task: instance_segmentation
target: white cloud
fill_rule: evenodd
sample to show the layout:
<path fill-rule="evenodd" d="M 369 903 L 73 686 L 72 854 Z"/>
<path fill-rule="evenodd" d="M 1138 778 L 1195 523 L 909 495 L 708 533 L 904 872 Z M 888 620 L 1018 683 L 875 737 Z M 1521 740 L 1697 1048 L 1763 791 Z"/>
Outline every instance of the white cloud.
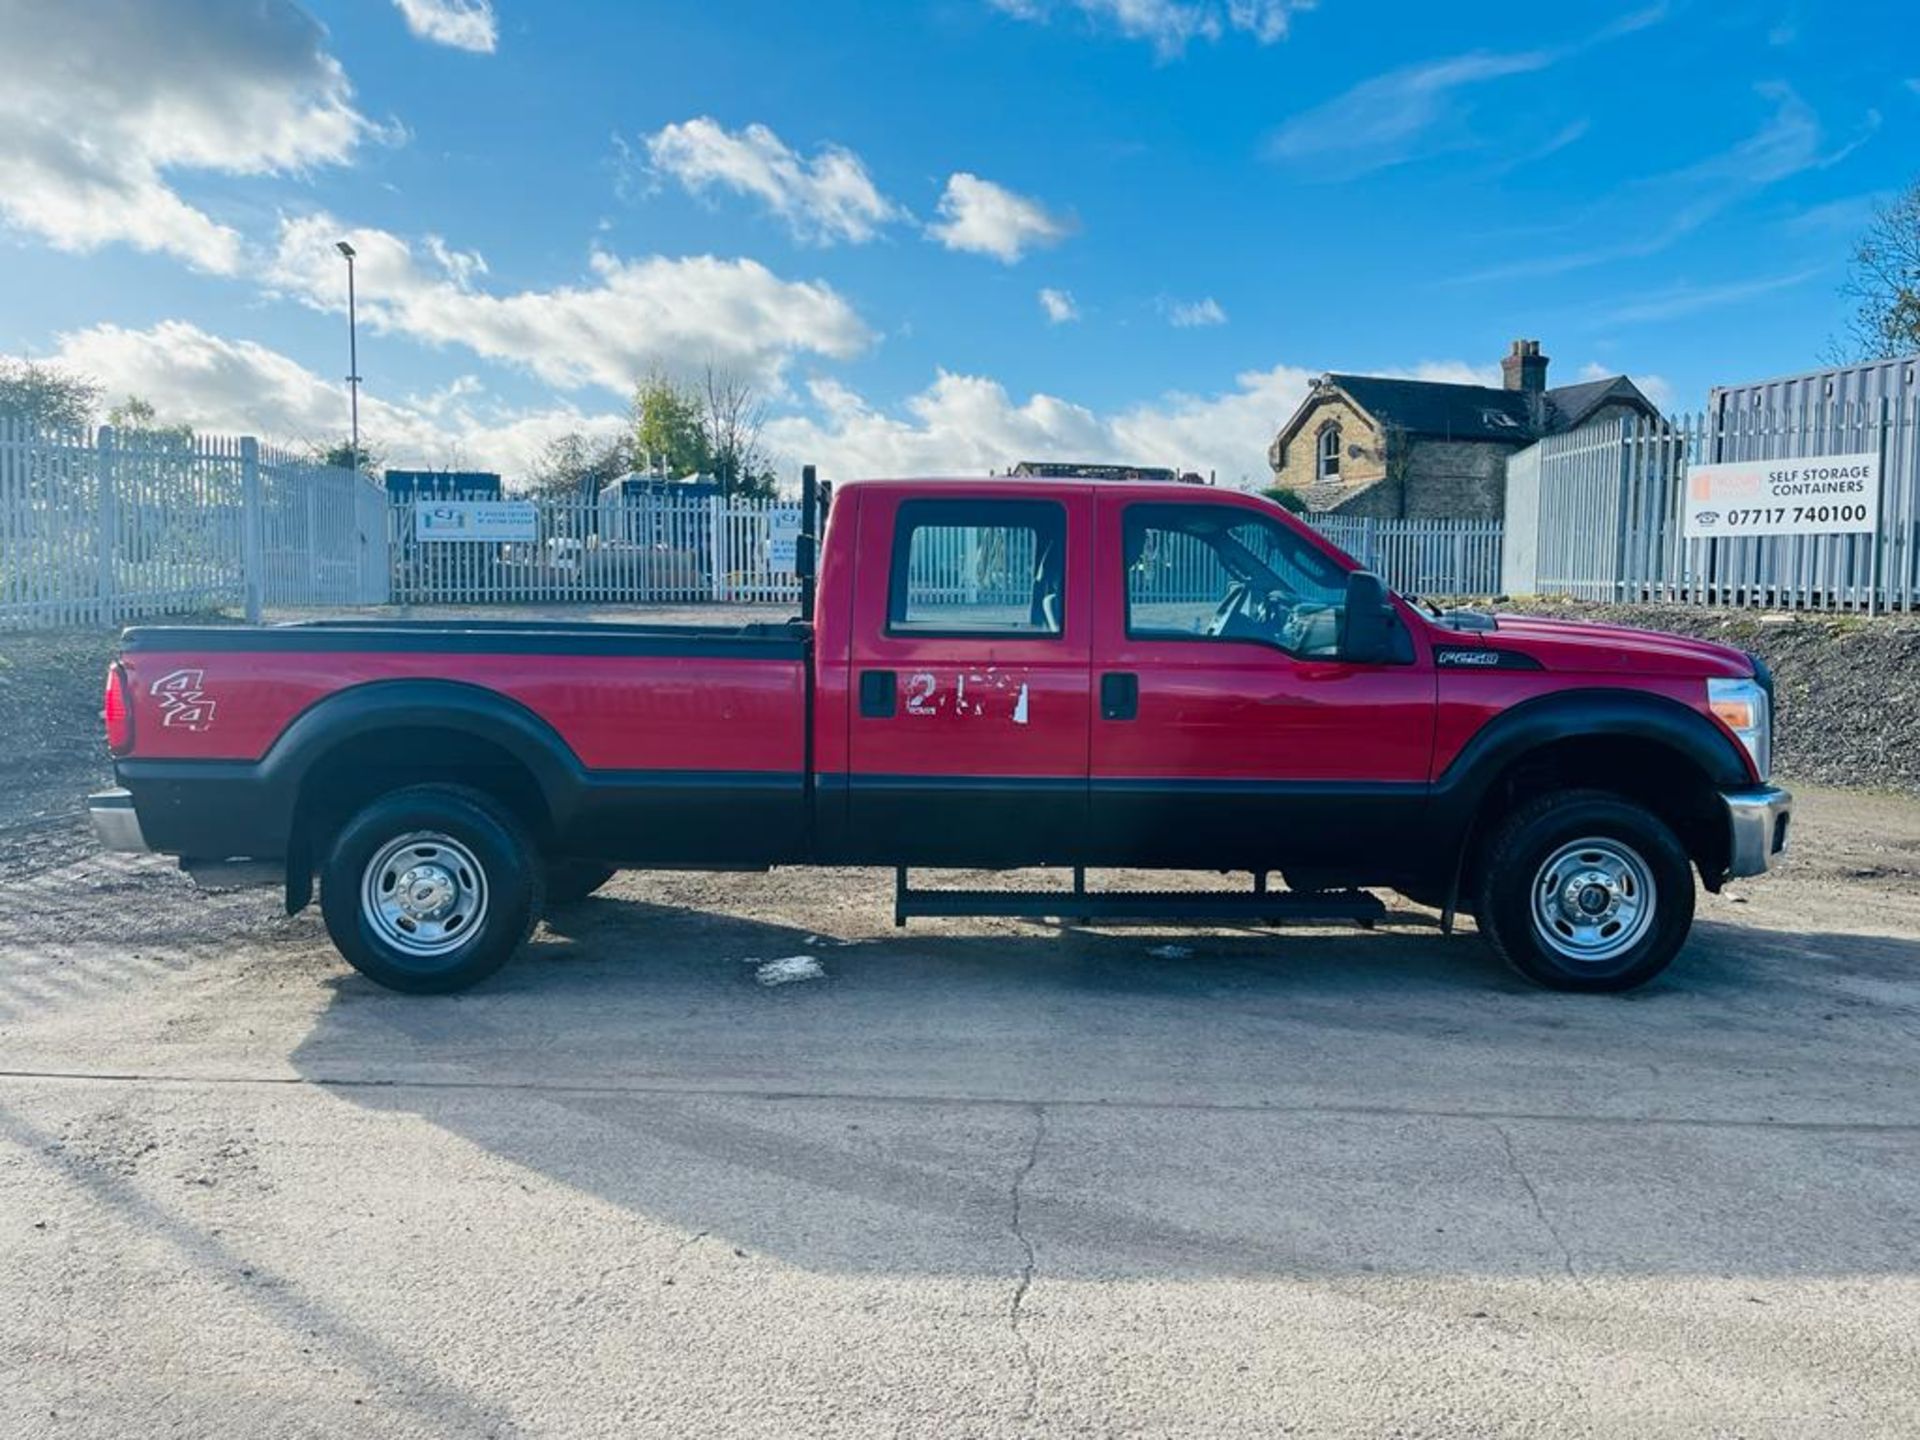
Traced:
<path fill-rule="evenodd" d="M 593 384 L 624 395 L 649 369 L 714 363 L 774 389 L 789 358 L 801 353 L 843 359 L 862 351 L 873 338 L 849 303 L 826 283 L 785 281 L 755 261 L 710 257 L 623 259 L 599 250 L 590 255 L 590 278 L 576 286 L 498 294 L 476 288 L 486 264 L 480 256 L 450 251 L 431 237 L 425 243 L 433 267 L 424 266 L 408 241 L 386 231 L 347 227 L 328 215 L 283 220 L 278 248 L 265 277 L 270 285 L 325 311 L 345 310 L 344 271 L 333 242 L 344 237 L 357 249 L 358 310 L 363 326 L 437 345 L 462 346 L 481 356 L 523 367 L 549 383 L 570 388 Z"/>
<path fill-rule="evenodd" d="M 1662 22 L 1670 12 L 1664 0 L 1630 13 L 1569 44 L 1502 53 L 1483 50 L 1404 66 L 1369 78 L 1331 100 L 1289 119 L 1268 139 L 1268 154 L 1279 160 L 1319 165 L 1338 175 L 1354 175 L 1404 162 L 1430 150 L 1474 143 L 1467 131 L 1464 91 L 1511 76 L 1539 71 Z M 1579 132 L 1569 129 L 1544 154 L 1578 137 Z"/>
<path fill-rule="evenodd" d="M 1664 412 L 1670 411 L 1674 400 L 1674 388 L 1670 381 L 1658 374 L 1648 373 L 1628 376 L 1657 408 Z M 1578 379 L 1583 382 L 1612 378 L 1622 372 L 1596 362 L 1589 362 L 1580 369 Z"/>
<path fill-rule="evenodd" d="M 1076 321 L 1081 317 L 1073 296 L 1067 291 L 1051 288 L 1043 288 L 1038 293 L 1038 300 L 1049 324 L 1058 325 Z"/>
<path fill-rule="evenodd" d="M 929 233 L 948 249 L 989 255 L 1009 265 L 1017 262 L 1031 249 L 1057 244 L 1071 232 L 1071 223 L 1050 213 L 1038 201 L 966 172 L 951 174 L 937 207 L 942 220 L 929 227 Z"/>
<path fill-rule="evenodd" d="M 783 219 L 798 239 L 813 243 L 872 241 L 885 224 L 908 218 L 905 211 L 881 194 L 858 155 L 838 145 L 823 145 L 810 161 L 797 153 L 766 125 L 754 124 L 732 133 L 708 116 L 669 125 L 644 140 L 653 169 L 676 180 L 695 195 L 722 188 L 758 198 L 772 213 Z"/>
<path fill-rule="evenodd" d="M 1876 132 L 1882 119 L 1876 111 L 1868 110 L 1853 138 L 1830 148 L 1819 116 L 1789 85 L 1771 81 L 1755 87 L 1756 94 L 1773 105 L 1773 114 L 1748 136 L 1729 148 L 1671 172 L 1639 179 L 1583 214 L 1580 224 L 1583 232 L 1632 238 L 1577 250 L 1532 255 L 1460 276 L 1462 282 L 1517 279 L 1559 274 L 1621 260 L 1643 258 L 1663 251 L 1733 207 L 1800 173 L 1832 167 L 1852 154 Z"/>
<path fill-rule="evenodd" d="M 1685 282 L 1642 294 L 1629 304 L 1609 306 L 1603 313 L 1610 324 L 1633 324 L 1663 321 L 1729 305 L 1741 304 L 1761 296 L 1802 284 L 1818 275 L 1824 267 L 1815 266 L 1777 275 L 1704 286 Z"/>
<path fill-rule="evenodd" d="M 498 39 L 497 19 L 490 0 L 394 0 L 410 31 L 418 38 L 453 48 L 479 53 L 493 53 Z"/>
<path fill-rule="evenodd" d="M 7 56 L 6 83 L 0 87 L 0 218 L 65 250 L 90 251 L 114 242 L 171 254 L 202 270 L 231 274 L 243 266 L 240 235 L 180 196 L 169 181 L 176 171 L 255 175 L 343 162 L 373 127 L 353 108 L 351 87 L 316 21 L 288 0 L 77 0 L 0 0 L 0 52 Z"/>
<path fill-rule="evenodd" d="M 820 381 L 810 387 L 816 415 L 776 417 L 767 427 L 767 441 L 792 464 L 819 463 L 830 478 L 982 473 L 1005 469 L 1022 459 L 1061 459 L 1168 465 L 1217 474 L 1221 484 L 1266 483 L 1266 447 L 1307 391 L 1312 373 L 1292 366 L 1240 374 L 1234 389 L 1211 396 L 1176 395 L 1106 414 L 1052 395 L 1035 394 L 1017 403 L 994 378 L 941 372 L 933 384 L 893 412 L 875 408 L 838 381 Z"/>
<path fill-rule="evenodd" d="M 141 331 L 105 324 L 61 336 L 55 362 L 98 380 L 113 398 L 135 393 L 152 402 L 163 419 L 218 433 L 249 434 L 281 444 L 331 443 L 345 436 L 348 419 L 347 399 L 340 381 L 322 377 L 282 353 L 255 342 L 216 336 L 188 322 L 171 320 Z M 550 440 L 571 431 L 611 436 L 627 423 L 622 414 L 587 411 L 564 405 L 518 410 L 490 404 L 477 379 L 465 377 L 426 397 L 383 398 L 377 386 L 361 391 L 361 432 L 396 465 L 438 465 L 455 460 L 514 476 L 523 473 Z"/>
<path fill-rule="evenodd" d="M 1150 41 L 1163 59 L 1179 55 L 1194 39 L 1216 41 L 1229 31 L 1248 34 L 1264 45 L 1286 37 L 1292 14 L 1313 8 L 1314 0 L 989 0 L 993 7 L 1019 19 L 1044 22 L 1062 7 L 1078 11 L 1097 24 L 1109 25 L 1125 37 Z"/>
<path fill-rule="evenodd" d="M 1228 321 L 1227 313 L 1217 300 L 1209 296 L 1196 301 L 1178 302 L 1174 301 L 1164 302 L 1162 306 L 1170 324 L 1176 328 L 1198 328 L 1225 325 Z"/>
<path fill-rule="evenodd" d="M 1554 51 L 1540 50 L 1507 54 L 1480 52 L 1407 66 L 1370 78 L 1327 102 L 1288 120 L 1268 141 L 1268 153 L 1277 159 L 1329 164 L 1344 174 L 1355 174 L 1399 163 L 1413 156 L 1423 135 L 1453 115 L 1454 96 L 1461 90 L 1496 79 L 1543 69 L 1555 61 Z"/>
<path fill-rule="evenodd" d="M 1500 387 L 1503 383 L 1502 368 L 1498 363 L 1476 364 L 1458 360 L 1421 361 L 1409 370 L 1390 370 L 1383 373 L 1393 378 L 1404 378 L 1439 383 Z"/>

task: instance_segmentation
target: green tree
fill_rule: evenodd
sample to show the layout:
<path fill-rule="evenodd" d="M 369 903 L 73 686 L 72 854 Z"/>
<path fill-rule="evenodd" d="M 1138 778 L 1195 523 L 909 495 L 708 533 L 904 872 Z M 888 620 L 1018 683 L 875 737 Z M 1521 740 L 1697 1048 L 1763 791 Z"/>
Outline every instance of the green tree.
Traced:
<path fill-rule="evenodd" d="M 1878 209 L 1872 222 L 1856 244 L 1848 277 L 1840 293 L 1854 302 L 1855 310 L 1850 324 L 1851 358 L 1862 360 L 1896 357 L 1920 352 L 1920 179 L 1915 179 L 1901 195 Z"/>
<path fill-rule="evenodd" d="M 123 401 L 113 406 L 107 413 L 106 423 L 114 429 L 116 442 L 123 446 L 134 445 L 151 450 L 186 450 L 191 448 L 195 437 L 192 427 L 184 424 L 162 424 L 154 406 L 142 397 L 129 395 Z"/>
<path fill-rule="evenodd" d="M 1282 485 L 1272 485 L 1262 489 L 1260 493 L 1294 514 L 1304 513 L 1308 508 L 1307 502 L 1293 487 Z"/>
<path fill-rule="evenodd" d="M 385 453 L 362 438 L 357 450 L 350 439 L 344 439 L 328 444 L 314 444 L 309 447 L 309 453 L 314 463 L 334 468 L 356 470 L 370 477 L 378 478 L 379 472 L 385 468 Z"/>
<path fill-rule="evenodd" d="M 709 472 L 711 457 L 699 393 L 656 370 L 637 386 L 632 404 L 634 459 L 639 466 L 664 466 L 669 477 Z"/>
<path fill-rule="evenodd" d="M 56 367 L 27 360 L 0 359 L 0 418 L 17 421 L 38 429 L 73 431 L 89 428 L 102 397 L 101 387 L 88 378 Z"/>

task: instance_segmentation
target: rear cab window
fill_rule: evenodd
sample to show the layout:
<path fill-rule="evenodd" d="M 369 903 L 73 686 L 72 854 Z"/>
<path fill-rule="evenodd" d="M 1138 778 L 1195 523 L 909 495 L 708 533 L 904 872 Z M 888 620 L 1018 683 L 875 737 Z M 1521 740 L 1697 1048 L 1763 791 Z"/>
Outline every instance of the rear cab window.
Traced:
<path fill-rule="evenodd" d="M 896 516 L 890 570 L 886 630 L 890 636 L 1061 637 L 1066 623 L 1066 575 L 1067 523 L 1065 505 L 1050 500 L 960 499 L 913 499 L 901 503 Z"/>

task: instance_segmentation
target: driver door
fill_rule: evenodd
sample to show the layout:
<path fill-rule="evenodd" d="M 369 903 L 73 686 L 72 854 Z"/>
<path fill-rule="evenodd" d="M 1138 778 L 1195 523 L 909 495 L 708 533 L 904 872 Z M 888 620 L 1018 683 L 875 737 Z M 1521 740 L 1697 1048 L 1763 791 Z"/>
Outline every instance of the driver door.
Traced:
<path fill-rule="evenodd" d="M 1369 850 L 1401 849 L 1423 821 L 1436 714 L 1436 681 L 1430 658 L 1416 640 L 1413 662 L 1355 665 L 1338 658 L 1347 571 L 1328 551 L 1258 500 L 1212 492 L 1189 501 L 1136 497 L 1110 489 L 1100 494 L 1091 725 L 1090 863 L 1229 868 L 1366 867 Z"/>

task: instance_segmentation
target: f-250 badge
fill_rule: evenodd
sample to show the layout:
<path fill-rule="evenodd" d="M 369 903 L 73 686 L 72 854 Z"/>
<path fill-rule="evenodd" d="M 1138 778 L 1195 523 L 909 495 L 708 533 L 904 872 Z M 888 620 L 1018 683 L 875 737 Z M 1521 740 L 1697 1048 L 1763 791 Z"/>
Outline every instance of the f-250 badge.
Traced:
<path fill-rule="evenodd" d="M 216 702 L 204 693 L 204 671 L 197 669 L 184 669 L 172 672 L 153 682 L 149 692 L 160 703 L 163 726 L 182 728 L 198 732 L 210 728 L 215 716 Z"/>

